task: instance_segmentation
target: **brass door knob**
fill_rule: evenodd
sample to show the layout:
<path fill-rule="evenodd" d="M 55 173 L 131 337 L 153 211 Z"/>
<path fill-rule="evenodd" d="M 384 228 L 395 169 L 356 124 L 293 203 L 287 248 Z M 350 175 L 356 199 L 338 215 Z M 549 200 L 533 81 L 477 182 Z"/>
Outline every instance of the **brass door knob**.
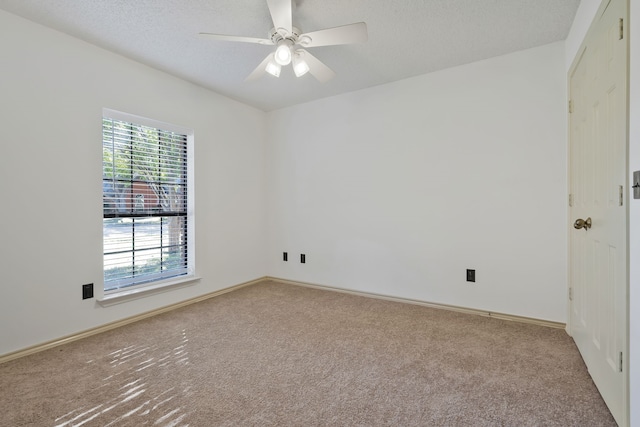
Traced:
<path fill-rule="evenodd" d="M 574 228 L 577 229 L 586 229 L 584 230 L 590 229 L 592 225 L 592 221 L 590 217 L 589 217 L 585 220 L 581 219 L 577 219 L 574 223 Z"/>

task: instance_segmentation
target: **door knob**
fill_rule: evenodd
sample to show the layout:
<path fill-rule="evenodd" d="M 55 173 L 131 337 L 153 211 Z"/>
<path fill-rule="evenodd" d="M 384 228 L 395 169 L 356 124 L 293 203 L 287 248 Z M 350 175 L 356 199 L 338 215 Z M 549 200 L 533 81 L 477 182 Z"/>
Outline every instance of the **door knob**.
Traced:
<path fill-rule="evenodd" d="M 589 217 L 585 220 L 581 219 L 577 219 L 574 223 L 574 228 L 577 229 L 582 229 L 584 228 L 585 230 L 590 229 L 592 225 L 592 221 L 590 217 Z"/>

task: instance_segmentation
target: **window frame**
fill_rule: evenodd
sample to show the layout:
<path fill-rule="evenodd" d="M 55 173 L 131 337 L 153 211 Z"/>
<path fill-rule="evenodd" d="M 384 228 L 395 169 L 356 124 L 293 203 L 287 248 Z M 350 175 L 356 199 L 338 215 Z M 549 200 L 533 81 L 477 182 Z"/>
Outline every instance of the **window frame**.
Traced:
<path fill-rule="evenodd" d="M 149 280 L 139 283 L 124 285 L 109 290 L 105 290 L 104 238 L 102 248 L 103 267 L 102 272 L 102 289 L 103 298 L 98 301 L 104 305 L 111 303 L 120 302 L 121 299 L 133 296 L 137 297 L 149 292 L 153 293 L 171 288 L 181 284 L 189 284 L 198 279 L 195 275 L 195 249 L 194 190 L 194 157 L 193 153 L 194 137 L 194 130 L 185 127 L 164 122 L 111 109 L 103 108 L 102 115 L 100 122 L 102 140 L 105 136 L 102 128 L 104 119 L 122 121 L 175 133 L 186 135 L 186 203 L 187 207 L 186 216 L 186 236 L 187 240 L 186 249 L 186 272 L 177 276 L 154 278 L 149 275 Z M 103 155 L 101 155 L 101 182 L 104 182 L 104 174 Z M 103 204 L 102 212 L 103 234 L 105 217 Z M 102 184 L 101 187 L 104 196 L 104 188 Z"/>

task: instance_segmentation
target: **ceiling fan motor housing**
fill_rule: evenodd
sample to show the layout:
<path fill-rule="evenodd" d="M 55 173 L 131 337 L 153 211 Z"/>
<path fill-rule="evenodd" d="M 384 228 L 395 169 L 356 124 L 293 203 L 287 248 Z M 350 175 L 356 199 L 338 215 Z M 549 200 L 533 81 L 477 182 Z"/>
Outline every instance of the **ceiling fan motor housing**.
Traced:
<path fill-rule="evenodd" d="M 272 28 L 269 32 L 269 37 L 271 41 L 272 41 L 274 45 L 278 45 L 279 42 L 283 40 L 291 40 L 294 45 L 298 43 L 299 37 L 302 33 L 298 28 L 292 26 L 292 32 L 290 33 L 285 29 L 281 28 L 275 29 L 277 28 Z"/>

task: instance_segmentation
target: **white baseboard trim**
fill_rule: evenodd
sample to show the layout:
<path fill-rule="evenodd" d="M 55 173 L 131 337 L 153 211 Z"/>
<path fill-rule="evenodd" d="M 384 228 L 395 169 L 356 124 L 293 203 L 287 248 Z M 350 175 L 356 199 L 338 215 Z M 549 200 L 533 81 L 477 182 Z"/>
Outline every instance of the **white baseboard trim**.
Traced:
<path fill-rule="evenodd" d="M 228 293 L 245 287 L 269 281 L 329 291 L 338 292 L 360 296 L 441 309 L 499 319 L 519 322 L 554 328 L 566 329 L 566 324 L 558 322 L 501 313 L 490 312 L 481 310 L 443 304 L 360 291 L 356 291 L 337 287 L 291 280 L 268 276 L 253 280 L 229 287 L 187 300 L 166 306 L 80 332 L 0 356 L 0 364 L 82 339 L 164 313 Z"/>
<path fill-rule="evenodd" d="M 231 292 L 241 288 L 263 282 L 266 277 L 262 277 L 257 279 L 229 287 L 197 297 L 139 314 L 70 335 L 32 346 L 24 349 L 9 353 L 0 356 L 0 364 L 62 345 L 95 335 L 104 332 L 173 310 Z"/>
<path fill-rule="evenodd" d="M 267 276 L 265 279 L 276 282 L 293 285 L 344 293 L 360 296 L 379 299 L 396 302 L 405 303 L 469 314 L 477 315 L 499 319 L 537 325 L 547 327 L 562 329 L 566 329 L 566 324 L 564 323 L 515 315 L 485 311 L 481 310 L 444 304 L 428 302 L 419 300 L 397 297 L 381 294 L 352 290 L 336 287 Z"/>

